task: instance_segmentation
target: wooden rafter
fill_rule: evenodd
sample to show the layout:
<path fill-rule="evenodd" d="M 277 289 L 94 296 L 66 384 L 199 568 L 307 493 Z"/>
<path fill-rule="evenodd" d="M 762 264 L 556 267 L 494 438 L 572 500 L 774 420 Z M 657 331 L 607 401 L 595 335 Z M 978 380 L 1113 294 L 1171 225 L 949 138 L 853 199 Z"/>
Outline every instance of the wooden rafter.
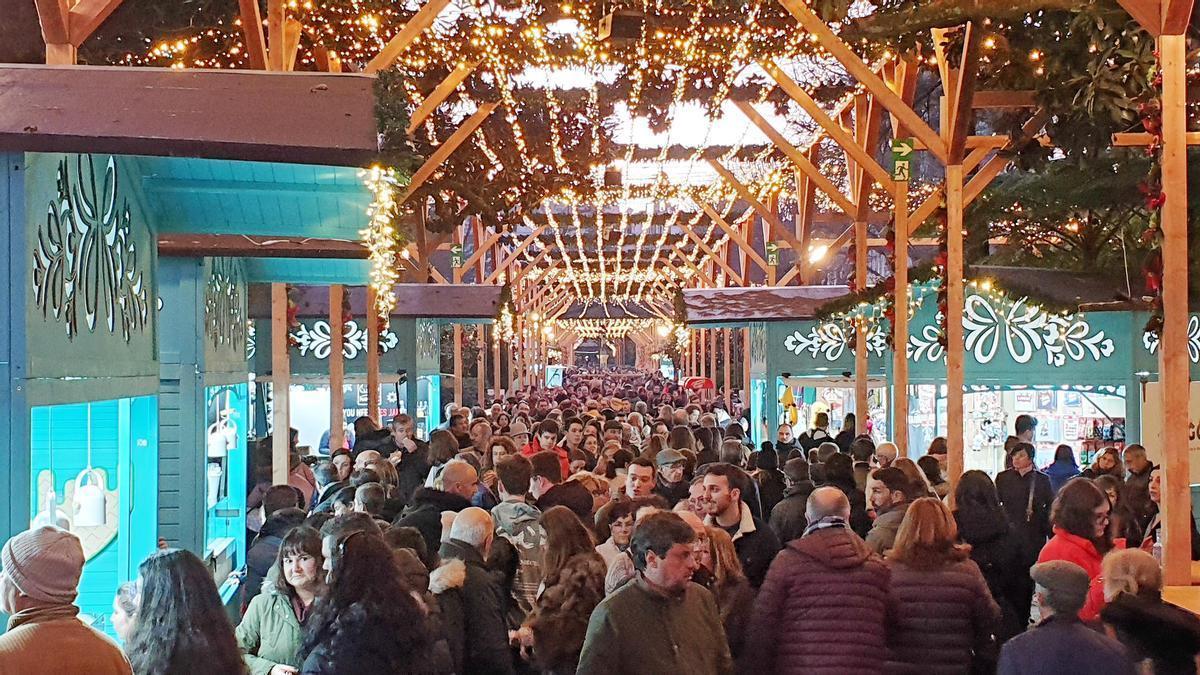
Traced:
<path fill-rule="evenodd" d="M 811 10 L 803 0 L 778 0 L 810 34 L 816 37 L 818 43 L 844 66 L 849 74 L 875 96 L 883 107 L 898 118 L 901 124 L 909 129 L 912 134 L 926 144 L 932 153 L 942 162 L 946 162 L 946 147 L 940 136 L 895 92 L 855 53 Z"/>
<path fill-rule="evenodd" d="M 406 131 L 410 136 L 424 121 L 470 74 L 481 62 L 477 60 L 469 63 L 464 62 L 457 65 L 421 103 L 411 116 L 409 124 Z"/>
<path fill-rule="evenodd" d="M 364 73 L 373 73 L 389 68 L 405 49 L 434 22 L 443 9 L 449 4 L 449 0 L 429 0 L 364 68 Z"/>
<path fill-rule="evenodd" d="M 269 71 L 281 71 L 285 70 L 284 66 L 286 53 L 286 38 L 284 34 L 284 27 L 287 17 L 287 5 L 285 0 L 268 0 L 267 62 Z"/>
<path fill-rule="evenodd" d="M 729 185 L 735 189 L 742 201 L 747 202 L 758 215 L 769 223 L 775 236 L 787 242 L 792 246 L 796 245 L 794 236 L 783 225 L 776 215 L 757 199 L 747 186 L 742 183 L 726 168 L 718 161 L 714 159 L 706 160 Z"/>
<path fill-rule="evenodd" d="M 498 103 L 490 102 L 481 103 L 477 111 L 460 125 L 450 137 L 443 142 L 439 146 L 413 175 L 403 195 L 397 203 L 403 203 L 420 187 L 430 178 L 441 165 L 475 130 L 492 112 L 496 107 Z"/>
<path fill-rule="evenodd" d="M 267 54 L 266 39 L 263 29 L 261 12 L 258 0 L 239 0 L 239 12 L 244 48 L 251 68 L 257 70 L 266 70 L 268 61 Z"/>
<path fill-rule="evenodd" d="M 770 269 L 766 262 L 741 233 L 735 228 L 725 221 L 718 212 L 705 202 L 698 203 L 714 224 L 726 233 L 732 242 L 751 260 L 764 272 Z M 748 275 L 749 271 L 743 259 L 742 275 Z"/>
<path fill-rule="evenodd" d="M 513 265 L 518 258 L 531 244 L 535 242 L 546 229 L 547 225 L 536 226 L 532 233 L 527 237 L 505 258 L 503 262 L 498 264 L 491 274 L 487 278 L 483 283 L 490 284 L 495 283 L 498 277 Z M 543 249 L 542 255 L 537 258 L 539 261 L 549 249 Z"/>
<path fill-rule="evenodd" d="M 833 140 L 847 153 L 848 157 L 863 168 L 881 185 L 890 185 L 891 181 L 890 173 L 883 169 L 875 160 L 839 122 L 830 117 L 806 91 L 772 61 L 763 61 L 762 66 L 788 96 L 798 104 L 824 131 L 827 136 Z"/>
<path fill-rule="evenodd" d="M 68 19 L 70 42 L 73 46 L 78 47 L 94 33 L 121 3 L 123 0 L 80 0 L 70 9 Z"/>
<path fill-rule="evenodd" d="M 779 131 L 767 120 L 758 113 L 748 101 L 738 101 L 734 104 L 787 156 L 802 174 L 833 201 L 836 206 L 849 216 L 854 212 L 854 204 L 827 178 L 823 175 L 810 157 L 787 141 Z"/>
<path fill-rule="evenodd" d="M 708 260 L 720 267 L 725 271 L 727 275 L 741 285 L 742 283 L 741 277 L 733 271 L 732 267 L 694 232 L 692 228 L 684 227 L 683 229 L 689 238 L 708 256 Z"/>

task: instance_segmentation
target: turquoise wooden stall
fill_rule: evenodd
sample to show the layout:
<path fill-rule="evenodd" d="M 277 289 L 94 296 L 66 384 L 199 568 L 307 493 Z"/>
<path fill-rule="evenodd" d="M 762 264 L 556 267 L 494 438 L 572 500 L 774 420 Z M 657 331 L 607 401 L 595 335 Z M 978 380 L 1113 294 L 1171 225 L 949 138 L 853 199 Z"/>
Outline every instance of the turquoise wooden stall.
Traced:
<path fill-rule="evenodd" d="M 0 469 L 8 480 L 0 533 L 6 536 L 38 522 L 60 522 L 80 534 L 88 554 L 79 605 L 103 627 L 118 582 L 134 578 L 137 565 L 160 544 L 186 547 L 205 557 L 228 598 L 232 591 L 225 578 L 244 563 L 245 449 L 250 427 L 247 290 L 255 255 L 280 255 L 275 246 L 252 237 L 301 237 L 297 255 L 354 257 L 362 249 L 356 242 L 370 198 L 357 173 L 378 152 L 371 77 L 353 75 L 257 73 L 2 65 L 0 89 L 22 105 L 5 107 L 0 117 L 0 217 L 8 235 L 0 246 L 0 277 L 7 282 L 0 298 Z M 366 281 L 364 261 L 351 261 L 354 283 Z M 295 271 L 325 267 L 285 262 Z"/>
<path fill-rule="evenodd" d="M 7 504 L 0 518 L 6 535 L 41 523 L 64 525 L 79 535 L 87 558 L 78 603 L 85 615 L 104 630 L 117 584 L 135 577 L 138 563 L 155 549 L 158 476 L 158 343 L 156 226 L 132 158 L 106 154 L 4 153 L 0 210 L 8 231 L 0 261 L 6 282 L 2 307 L 5 328 L 0 343 L 0 371 L 6 382 L 0 393 L 0 467 L 7 479 Z"/>

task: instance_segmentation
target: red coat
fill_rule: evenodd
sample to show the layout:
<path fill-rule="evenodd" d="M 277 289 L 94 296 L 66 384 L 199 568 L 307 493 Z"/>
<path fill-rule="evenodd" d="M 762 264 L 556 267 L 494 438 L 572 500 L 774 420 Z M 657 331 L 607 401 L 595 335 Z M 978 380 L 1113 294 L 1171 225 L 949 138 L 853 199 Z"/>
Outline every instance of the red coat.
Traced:
<path fill-rule="evenodd" d="M 1101 578 L 1101 562 L 1103 557 L 1090 540 L 1070 533 L 1058 527 L 1054 527 L 1054 535 L 1042 549 L 1037 559 L 1038 563 L 1056 560 L 1063 560 L 1077 564 L 1086 571 L 1091 582 L 1087 600 L 1083 608 L 1079 613 L 1079 618 L 1084 621 L 1094 621 L 1099 619 L 1099 614 L 1105 603 L 1103 592 L 1103 582 Z M 1114 548 L 1124 548 L 1124 539 L 1119 539 L 1114 542 Z"/>
<path fill-rule="evenodd" d="M 570 468 L 569 457 L 567 452 L 559 446 L 555 446 L 549 449 L 558 455 L 562 472 L 561 477 L 564 482 L 571 476 Z M 535 437 L 521 449 L 521 455 L 527 458 L 543 450 L 540 446 L 536 437 Z"/>
<path fill-rule="evenodd" d="M 789 674 L 794 673 L 840 675 L 844 673 L 882 673 L 887 658 L 886 621 L 890 572 L 881 558 L 870 550 L 862 539 L 846 528 L 826 528 L 792 541 L 773 560 L 757 596 L 746 634 L 744 652 L 748 672 Z"/>

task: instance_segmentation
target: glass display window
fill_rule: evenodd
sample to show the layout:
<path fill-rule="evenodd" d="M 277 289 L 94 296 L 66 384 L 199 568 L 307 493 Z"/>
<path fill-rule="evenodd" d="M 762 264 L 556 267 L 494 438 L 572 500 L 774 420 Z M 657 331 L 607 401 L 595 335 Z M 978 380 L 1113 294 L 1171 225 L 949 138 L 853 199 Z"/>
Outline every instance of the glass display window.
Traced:
<path fill-rule="evenodd" d="M 223 598 L 231 597 L 237 585 L 229 581 L 229 574 L 239 569 L 245 562 L 246 494 L 249 388 L 247 383 L 232 384 L 205 388 L 205 403 L 204 526 L 205 561 L 210 567 Z"/>
<path fill-rule="evenodd" d="M 34 407 L 31 411 L 31 463 L 30 488 L 31 526 L 54 524 L 79 536 L 86 560 L 76 603 L 81 608 L 81 619 L 113 636 L 110 618 L 114 596 L 119 584 L 136 578 L 138 564 L 157 549 L 158 407 L 156 396 Z"/>

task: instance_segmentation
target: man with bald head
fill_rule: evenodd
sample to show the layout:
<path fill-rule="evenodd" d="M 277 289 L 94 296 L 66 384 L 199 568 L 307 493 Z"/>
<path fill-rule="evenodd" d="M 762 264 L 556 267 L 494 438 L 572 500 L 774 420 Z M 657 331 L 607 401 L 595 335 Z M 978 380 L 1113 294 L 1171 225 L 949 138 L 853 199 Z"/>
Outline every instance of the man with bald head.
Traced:
<path fill-rule="evenodd" d="M 462 460 L 452 460 L 446 464 L 442 477 L 444 490 L 425 487 L 420 487 L 414 492 L 412 501 L 397 518 L 394 522 L 395 526 L 411 526 L 421 531 L 429 551 L 436 551 L 440 545 L 442 528 L 441 517 L 442 512 L 460 512 L 470 506 L 470 499 L 478 489 L 478 473 L 472 465 Z"/>
<path fill-rule="evenodd" d="M 442 625 L 445 631 L 456 673 L 513 673 L 513 667 L 502 599 L 507 596 L 498 586 L 498 582 L 488 570 L 485 563 L 494 537 L 494 522 L 488 511 L 469 506 L 457 513 L 450 528 L 449 537 L 441 546 L 439 553 L 444 563 L 430 574 L 430 590 L 438 596 Z"/>
<path fill-rule="evenodd" d="M 887 611 L 890 573 L 882 560 L 849 527 L 850 505 L 845 493 L 834 487 L 820 487 L 812 492 L 806 505 L 807 526 L 802 537 L 790 542 L 774 559 L 756 599 L 744 651 L 752 669 L 761 672 L 883 672 L 887 653 L 885 624 Z"/>

